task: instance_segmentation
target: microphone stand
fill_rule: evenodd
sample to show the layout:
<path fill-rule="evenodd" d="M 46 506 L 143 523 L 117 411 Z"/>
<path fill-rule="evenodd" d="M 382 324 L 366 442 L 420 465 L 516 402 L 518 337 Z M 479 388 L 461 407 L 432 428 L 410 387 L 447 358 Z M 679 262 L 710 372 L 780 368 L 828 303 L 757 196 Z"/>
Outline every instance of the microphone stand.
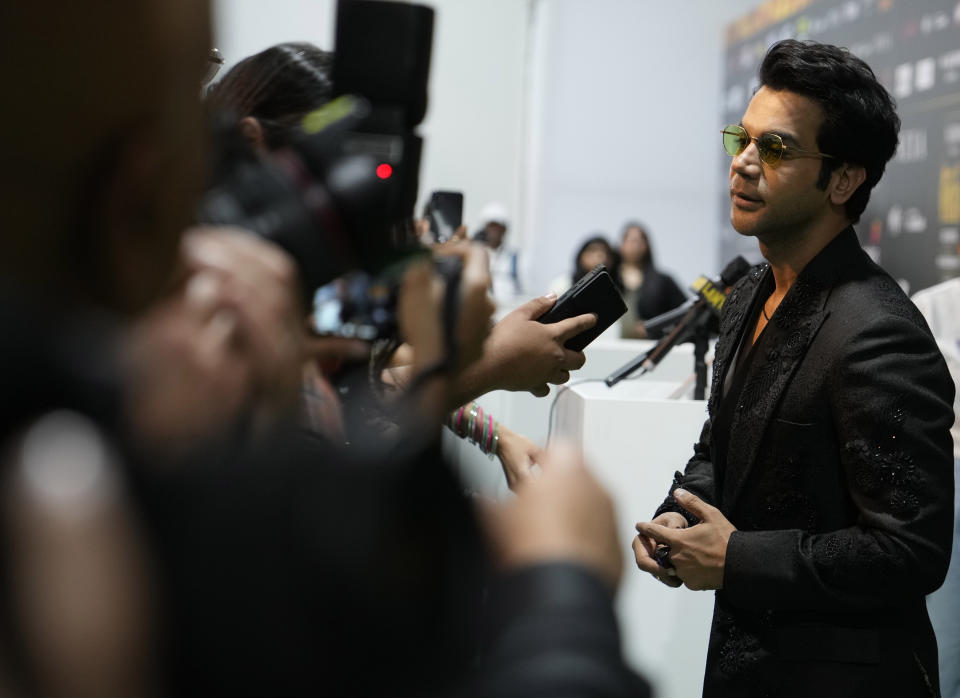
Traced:
<path fill-rule="evenodd" d="M 685 326 L 684 322 L 677 323 L 670 332 L 662 338 L 651 348 L 608 376 L 604 381 L 609 388 L 636 372 L 639 377 L 653 370 L 658 363 L 675 345 L 692 339 L 694 346 L 694 368 L 695 378 L 694 399 L 704 399 L 706 390 L 706 378 L 707 374 L 706 355 L 708 349 L 710 332 L 709 327 L 710 316 L 706 315 Z M 695 306 L 688 309 L 686 313 L 693 315 L 701 309 Z"/>

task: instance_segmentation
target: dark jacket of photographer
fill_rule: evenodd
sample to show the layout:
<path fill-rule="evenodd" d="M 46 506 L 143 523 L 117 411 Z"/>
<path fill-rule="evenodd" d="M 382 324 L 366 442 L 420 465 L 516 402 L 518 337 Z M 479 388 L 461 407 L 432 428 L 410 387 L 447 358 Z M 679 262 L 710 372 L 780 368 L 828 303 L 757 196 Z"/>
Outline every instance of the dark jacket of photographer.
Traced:
<path fill-rule="evenodd" d="M 723 310 L 707 422 L 684 474 L 675 481 L 720 509 L 736 528 L 728 543 L 722 589 L 717 592 L 705 677 L 704 696 L 937 696 L 937 647 L 923 599 L 943 582 L 950 555 L 954 482 L 951 443 L 953 384 L 925 321 L 894 281 L 867 257 L 849 227 L 805 267 L 752 348 L 748 336 L 774 283 L 768 266 L 757 267 L 733 289 Z M 696 523 L 670 496 L 657 512 L 678 511 Z"/>
<path fill-rule="evenodd" d="M 375 462 L 343 453 L 287 428 L 255 445 L 230 436 L 180 464 L 156 463 L 133 446 L 126 427 L 123 382 L 116 358 L 116 326 L 93 316 L 57 316 L 51 309 L 0 302 L 0 322 L 16 340 L 1 343 L 3 401 L 0 405 L 0 444 L 7 456 L 0 464 L 9 467 L 12 448 L 30 425 L 51 412 L 66 409 L 85 417 L 123 454 L 125 480 L 139 521 L 149 533 L 164 651 L 160 669 L 166 694 L 184 696 L 346 695 L 551 696 L 582 690 L 585 695 L 623 698 L 649 695 L 648 688 L 623 663 L 610 594 L 596 576 L 578 565 L 558 563 L 533 566 L 493 580 L 489 587 L 484 549 L 471 505 L 432 444 L 411 445 Z M 22 640 L 6 545 L 12 533 L 0 519 L 0 570 L 0 632 L 5 676 L 27 695 L 35 694 L 30 649 Z M 482 671 L 475 672 L 478 653 L 483 655 Z"/>

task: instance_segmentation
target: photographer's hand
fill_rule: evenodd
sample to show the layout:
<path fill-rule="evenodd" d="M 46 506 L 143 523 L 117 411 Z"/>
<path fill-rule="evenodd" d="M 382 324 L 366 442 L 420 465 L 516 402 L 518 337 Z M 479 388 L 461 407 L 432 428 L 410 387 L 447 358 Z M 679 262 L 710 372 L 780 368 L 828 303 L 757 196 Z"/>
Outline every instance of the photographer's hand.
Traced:
<path fill-rule="evenodd" d="M 130 417 L 134 430 L 148 447 L 182 451 L 222 430 L 244 411 L 250 411 L 259 419 L 272 419 L 294 408 L 300 385 L 305 335 L 293 263 L 284 252 L 267 241 L 234 229 L 203 228 L 192 231 L 185 239 L 181 254 L 189 276 L 180 290 L 157 305 L 127 332 L 122 348 L 129 376 Z"/>
<path fill-rule="evenodd" d="M 544 455 L 541 477 L 518 484 L 516 498 L 503 504 L 481 504 L 481 520 L 495 556 L 501 567 L 507 569 L 556 561 L 566 561 L 580 564 L 597 574 L 612 591 L 618 586 L 622 567 L 622 555 L 617 537 L 614 507 L 611 498 L 585 465 L 581 456 L 571 447 L 553 447 Z"/>
<path fill-rule="evenodd" d="M 563 346 L 566 341 L 596 324 L 597 318 L 592 314 L 585 314 L 550 324 L 539 323 L 536 319 L 552 307 L 556 300 L 555 293 L 529 301 L 509 314 L 492 328 L 480 360 L 466 370 L 458 382 L 454 403 L 462 404 L 493 390 L 528 391 L 540 398 L 549 393 L 548 383 L 561 384 L 569 380 L 571 371 L 581 368 L 585 362 L 585 353 L 567 349 Z"/>
<path fill-rule="evenodd" d="M 535 479 L 533 466 L 539 464 L 544 457 L 544 450 L 526 437 L 511 430 L 504 425 L 500 423 L 497 455 L 500 461 L 510 489 L 516 491 L 529 480 Z"/>
<path fill-rule="evenodd" d="M 223 302 L 233 309 L 238 322 L 237 351 L 242 352 L 251 365 L 258 405 L 267 415 L 290 410 L 295 406 L 301 383 L 301 370 L 306 354 L 306 333 L 303 320 L 305 314 L 300 296 L 298 277 L 294 261 L 283 249 L 265 239 L 242 230 L 208 227 L 193 230 L 184 237 L 183 251 L 188 268 L 194 272 L 207 272 L 217 275 L 221 288 Z"/>
<path fill-rule="evenodd" d="M 464 363 L 471 363 L 480 353 L 494 307 L 486 291 L 489 284 L 488 262 L 484 250 L 475 245 L 444 245 L 443 254 L 460 257 L 461 266 L 454 335 L 455 357 L 446 357 L 445 334 L 442 315 L 445 291 L 445 282 L 427 261 L 413 265 L 406 275 L 398 303 L 398 320 L 401 336 L 406 340 L 413 357 L 413 364 L 404 373 L 405 388 L 417 384 L 421 377 L 439 365 L 453 360 L 452 364 L 444 366 L 444 374 L 432 377 L 433 386 L 418 385 L 421 391 L 428 387 L 432 395 L 442 395 L 439 401 L 423 398 L 428 404 L 421 406 L 425 414 L 432 415 L 438 425 L 447 409 L 447 390 L 450 380 Z"/>

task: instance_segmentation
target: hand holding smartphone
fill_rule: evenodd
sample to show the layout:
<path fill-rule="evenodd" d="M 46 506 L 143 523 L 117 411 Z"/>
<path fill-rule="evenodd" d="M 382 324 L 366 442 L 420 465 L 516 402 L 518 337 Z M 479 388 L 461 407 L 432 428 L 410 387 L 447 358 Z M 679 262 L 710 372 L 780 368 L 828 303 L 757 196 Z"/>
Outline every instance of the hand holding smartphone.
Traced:
<path fill-rule="evenodd" d="M 543 323 L 551 323 L 588 313 L 594 313 L 598 319 L 595 326 L 569 339 L 564 345 L 568 350 L 581 351 L 622 316 L 627 310 L 625 303 L 605 266 L 600 263 L 559 298 L 551 309 L 537 319 Z"/>
<path fill-rule="evenodd" d="M 430 225 L 431 236 L 436 243 L 442 243 L 451 239 L 462 223 L 463 196 L 462 192 L 454 191 L 433 191 L 426 205 L 425 215 Z"/>

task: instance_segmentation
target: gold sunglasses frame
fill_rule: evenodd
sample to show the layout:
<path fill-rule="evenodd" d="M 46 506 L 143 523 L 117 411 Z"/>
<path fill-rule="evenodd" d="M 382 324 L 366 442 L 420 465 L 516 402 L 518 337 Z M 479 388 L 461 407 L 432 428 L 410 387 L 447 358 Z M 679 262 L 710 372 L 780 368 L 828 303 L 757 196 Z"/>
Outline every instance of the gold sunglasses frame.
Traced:
<path fill-rule="evenodd" d="M 824 153 L 805 150 L 784 144 L 782 137 L 775 133 L 765 133 L 758 137 L 752 136 L 741 125 L 729 124 L 722 131 L 723 136 L 736 136 L 740 138 L 742 145 L 736 153 L 730 153 L 726 145 L 726 138 L 723 139 L 725 152 L 732 157 L 740 155 L 748 148 L 751 141 L 756 143 L 760 160 L 773 166 L 782 159 L 803 158 L 803 157 L 824 159 L 825 157 L 833 160 L 834 156 Z M 761 143 L 761 139 L 775 139 L 779 144 L 779 148 L 771 148 Z"/>

